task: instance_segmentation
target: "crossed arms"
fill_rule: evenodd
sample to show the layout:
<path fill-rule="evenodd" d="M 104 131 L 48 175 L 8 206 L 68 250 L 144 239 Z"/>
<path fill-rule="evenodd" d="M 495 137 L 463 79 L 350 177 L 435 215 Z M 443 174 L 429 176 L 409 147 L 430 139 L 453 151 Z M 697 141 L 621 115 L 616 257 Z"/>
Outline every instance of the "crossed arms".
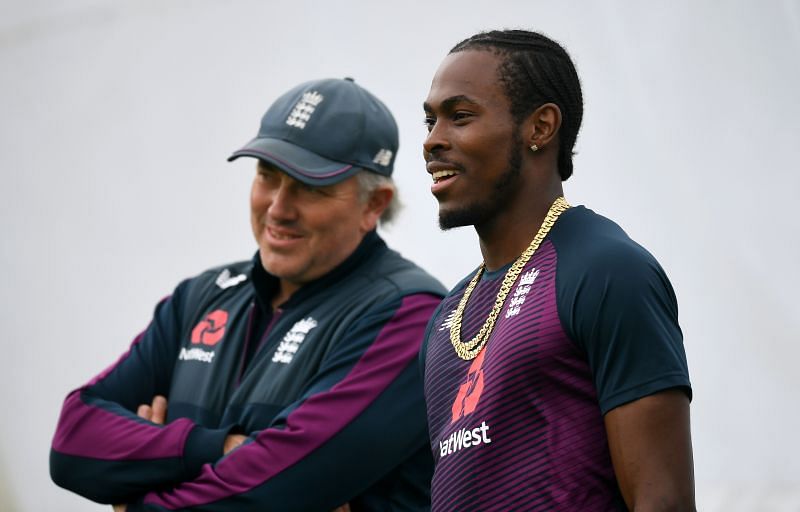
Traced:
<path fill-rule="evenodd" d="M 150 420 L 137 416 L 138 411 L 147 417 L 147 409 L 139 407 L 159 395 L 169 396 L 170 373 L 158 370 L 175 364 L 177 347 L 165 342 L 175 330 L 175 303 L 168 298 L 158 306 L 153 322 L 118 362 L 85 386 L 71 393 L 65 401 L 51 452 L 51 474 L 56 483 L 93 500 L 111 504 L 127 503 L 127 511 L 187 509 L 217 511 L 240 510 L 264 510 L 271 504 L 278 510 L 329 510 L 348 502 L 408 458 L 409 454 L 428 449 L 420 378 L 414 363 L 427 320 L 440 299 L 435 295 L 421 294 L 408 296 L 385 312 L 376 314 L 349 331 L 350 339 L 327 356 L 328 363 L 308 386 L 303 396 L 276 416 L 274 423 L 257 432 L 239 432 L 230 427 L 210 428 L 183 417 L 159 426 L 157 420 L 167 417 L 158 402 L 149 407 Z M 349 471 L 340 471 L 342 454 L 356 462 Z M 230 449 L 243 439 L 232 434 L 249 434 L 237 450 Z M 353 351 L 352 344 L 364 346 Z"/>

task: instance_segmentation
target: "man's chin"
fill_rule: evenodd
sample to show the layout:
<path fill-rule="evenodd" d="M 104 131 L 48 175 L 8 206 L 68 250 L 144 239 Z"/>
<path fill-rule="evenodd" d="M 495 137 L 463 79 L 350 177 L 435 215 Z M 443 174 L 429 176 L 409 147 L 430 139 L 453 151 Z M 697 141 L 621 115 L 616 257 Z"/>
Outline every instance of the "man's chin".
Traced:
<path fill-rule="evenodd" d="M 466 210 L 444 210 L 440 209 L 439 214 L 439 228 L 444 231 L 455 228 L 474 225 L 477 221 L 476 216 L 473 212 Z"/>
<path fill-rule="evenodd" d="M 293 264 L 288 258 L 276 257 L 275 252 L 265 258 L 261 258 L 262 265 L 267 272 L 281 279 L 292 279 L 298 271 L 297 265 Z"/>

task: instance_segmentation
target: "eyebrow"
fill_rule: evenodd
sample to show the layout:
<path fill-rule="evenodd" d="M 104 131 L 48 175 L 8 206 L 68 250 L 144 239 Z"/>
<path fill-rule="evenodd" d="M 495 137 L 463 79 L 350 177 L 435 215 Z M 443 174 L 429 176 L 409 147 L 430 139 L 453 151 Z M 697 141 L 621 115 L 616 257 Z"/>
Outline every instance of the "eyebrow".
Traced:
<path fill-rule="evenodd" d="M 445 111 L 451 110 L 455 105 L 461 103 L 465 103 L 478 106 L 478 104 L 475 100 L 465 95 L 458 95 L 447 98 L 441 102 L 441 109 Z M 426 111 L 432 111 L 433 109 L 429 103 L 425 102 L 423 104 L 423 109 Z"/>

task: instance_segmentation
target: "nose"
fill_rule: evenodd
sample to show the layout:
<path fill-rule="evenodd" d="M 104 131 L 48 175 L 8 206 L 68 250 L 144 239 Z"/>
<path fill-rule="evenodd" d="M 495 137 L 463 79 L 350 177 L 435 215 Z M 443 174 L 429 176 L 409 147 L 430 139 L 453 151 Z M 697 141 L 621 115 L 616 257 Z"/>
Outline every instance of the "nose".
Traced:
<path fill-rule="evenodd" d="M 297 213 L 295 191 L 296 187 L 289 180 L 284 178 L 277 187 L 271 190 L 270 204 L 267 210 L 268 215 L 273 221 L 283 222 L 294 221 L 297 217 Z"/>
<path fill-rule="evenodd" d="M 428 134 L 423 143 L 423 153 L 426 157 L 433 154 L 449 149 L 450 145 L 445 128 L 443 123 L 437 121 L 433 123 Z"/>

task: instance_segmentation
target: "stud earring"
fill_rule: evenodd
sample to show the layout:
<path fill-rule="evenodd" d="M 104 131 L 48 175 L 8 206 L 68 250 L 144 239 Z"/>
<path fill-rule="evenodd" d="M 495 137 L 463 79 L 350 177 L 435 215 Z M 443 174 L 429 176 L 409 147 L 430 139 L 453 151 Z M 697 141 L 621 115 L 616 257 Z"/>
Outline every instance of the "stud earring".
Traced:
<path fill-rule="evenodd" d="M 539 149 L 539 148 L 536 144 L 532 144 L 530 147 L 531 151 L 534 152 L 538 151 Z"/>

